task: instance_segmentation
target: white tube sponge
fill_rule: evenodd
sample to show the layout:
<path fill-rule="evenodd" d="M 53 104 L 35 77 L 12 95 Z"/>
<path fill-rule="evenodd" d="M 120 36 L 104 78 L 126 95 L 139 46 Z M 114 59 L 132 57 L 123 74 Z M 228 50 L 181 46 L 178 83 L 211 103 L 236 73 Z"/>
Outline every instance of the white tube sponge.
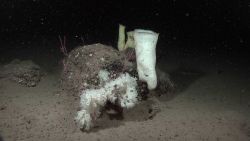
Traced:
<path fill-rule="evenodd" d="M 136 53 L 137 69 L 140 81 L 141 80 L 147 82 L 148 88 L 150 90 L 152 90 L 156 88 L 157 84 L 157 77 L 155 68 L 156 64 L 156 46 L 159 34 L 149 30 L 136 29 L 134 31 L 135 49 Z"/>

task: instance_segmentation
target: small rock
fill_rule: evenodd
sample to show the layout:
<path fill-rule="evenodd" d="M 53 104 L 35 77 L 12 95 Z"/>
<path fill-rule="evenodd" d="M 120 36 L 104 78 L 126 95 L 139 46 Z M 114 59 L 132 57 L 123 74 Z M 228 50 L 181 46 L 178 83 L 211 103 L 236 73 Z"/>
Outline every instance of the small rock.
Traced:
<path fill-rule="evenodd" d="M 4 105 L 3 105 L 1 106 L 0 107 L 0 111 L 4 110 L 8 107 Z"/>

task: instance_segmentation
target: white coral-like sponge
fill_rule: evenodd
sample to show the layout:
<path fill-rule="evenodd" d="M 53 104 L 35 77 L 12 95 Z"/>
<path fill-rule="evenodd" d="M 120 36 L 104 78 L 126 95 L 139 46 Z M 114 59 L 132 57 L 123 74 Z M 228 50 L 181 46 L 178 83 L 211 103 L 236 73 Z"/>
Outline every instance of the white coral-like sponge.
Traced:
<path fill-rule="evenodd" d="M 93 125 L 94 120 L 99 117 L 101 108 L 103 108 L 107 101 L 109 101 L 115 104 L 118 102 L 119 105 L 124 108 L 133 108 L 138 101 L 137 98 L 138 94 L 136 89 L 137 85 L 136 78 L 135 78 L 131 76 L 127 73 L 119 74 L 121 75 L 117 78 L 113 80 L 109 80 L 107 77 L 109 73 L 105 70 L 101 70 L 99 73 L 99 78 L 104 85 L 99 89 L 90 89 L 84 90 L 80 97 L 80 104 L 81 110 L 77 112 L 76 120 L 84 130 L 89 130 Z"/>

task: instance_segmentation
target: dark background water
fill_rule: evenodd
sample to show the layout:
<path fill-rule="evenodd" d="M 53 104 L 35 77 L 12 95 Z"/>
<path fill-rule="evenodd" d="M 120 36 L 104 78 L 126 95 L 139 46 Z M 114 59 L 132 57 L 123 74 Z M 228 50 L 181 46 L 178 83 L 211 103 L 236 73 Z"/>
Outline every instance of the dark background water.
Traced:
<path fill-rule="evenodd" d="M 250 2 L 247 0 L 197 0 L 192 1 L 176 0 L 160 0 L 130 1 L 108 0 L 99 1 L 95 0 L 5 0 L 1 0 L 0 7 L 0 32 L 1 54 L 5 54 L 11 50 L 17 52 L 16 54 L 21 54 L 27 50 L 41 50 L 41 45 L 48 49 L 54 50 L 54 52 L 59 52 L 58 48 L 59 44 L 58 36 L 66 36 L 67 44 L 69 50 L 82 43 L 81 37 L 84 39 L 84 44 L 89 44 L 99 42 L 110 45 L 116 46 L 118 31 L 118 23 L 126 25 L 128 30 L 139 28 L 149 29 L 160 33 L 158 45 L 158 52 L 163 54 L 172 50 L 177 53 L 192 57 L 196 55 L 206 55 L 209 57 L 214 57 L 241 60 L 248 60 L 248 55 L 250 27 Z"/>

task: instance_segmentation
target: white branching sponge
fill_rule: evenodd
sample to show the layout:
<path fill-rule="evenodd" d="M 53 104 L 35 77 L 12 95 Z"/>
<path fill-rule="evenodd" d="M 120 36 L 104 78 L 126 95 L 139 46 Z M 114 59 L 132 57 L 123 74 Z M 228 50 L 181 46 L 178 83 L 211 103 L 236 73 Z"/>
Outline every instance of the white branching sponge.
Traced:
<path fill-rule="evenodd" d="M 109 73 L 105 70 L 101 70 L 98 75 L 102 86 L 101 87 L 100 89 L 90 89 L 84 90 L 80 97 L 80 102 L 81 110 L 77 112 L 76 121 L 79 123 L 80 127 L 84 130 L 88 130 L 92 128 L 93 126 L 94 121 L 99 117 L 101 109 L 105 106 L 106 102 L 109 101 L 113 103 L 118 103 L 123 108 L 130 108 L 134 107 L 138 100 L 137 98 L 138 94 L 136 89 L 137 85 L 136 78 L 135 78 L 131 76 L 127 73 L 120 74 L 120 76 L 114 80 L 110 80 L 108 77 Z"/>

